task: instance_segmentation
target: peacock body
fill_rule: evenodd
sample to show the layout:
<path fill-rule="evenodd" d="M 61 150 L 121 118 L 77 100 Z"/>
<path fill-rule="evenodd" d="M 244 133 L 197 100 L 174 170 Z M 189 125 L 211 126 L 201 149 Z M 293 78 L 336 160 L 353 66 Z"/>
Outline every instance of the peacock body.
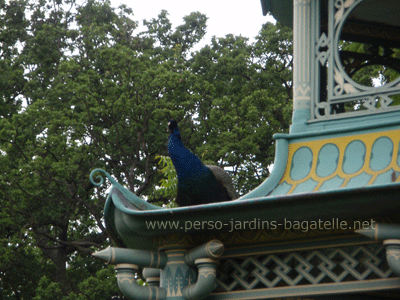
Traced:
<path fill-rule="evenodd" d="M 168 141 L 168 150 L 169 154 L 177 173 L 178 181 L 178 193 L 176 201 L 179 206 L 186 206 L 204 204 L 231 200 L 237 198 L 236 192 L 233 188 L 229 175 L 222 169 L 215 166 L 205 166 L 200 159 L 183 145 L 182 141 L 176 121 L 171 120 L 168 126 L 171 132 Z"/>

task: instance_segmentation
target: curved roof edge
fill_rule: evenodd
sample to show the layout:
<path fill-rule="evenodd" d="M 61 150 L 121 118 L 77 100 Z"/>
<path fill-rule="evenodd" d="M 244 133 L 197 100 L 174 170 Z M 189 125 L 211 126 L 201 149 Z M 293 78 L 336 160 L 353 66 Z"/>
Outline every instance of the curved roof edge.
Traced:
<path fill-rule="evenodd" d="M 285 171 L 288 159 L 289 145 L 287 135 L 282 134 L 282 135 L 275 137 L 276 141 L 276 146 L 274 164 L 273 168 L 268 178 L 262 183 L 257 187 L 248 193 L 237 199 L 234 201 L 241 200 L 245 200 L 249 199 L 262 197 L 269 193 L 276 187 L 283 176 Z"/>

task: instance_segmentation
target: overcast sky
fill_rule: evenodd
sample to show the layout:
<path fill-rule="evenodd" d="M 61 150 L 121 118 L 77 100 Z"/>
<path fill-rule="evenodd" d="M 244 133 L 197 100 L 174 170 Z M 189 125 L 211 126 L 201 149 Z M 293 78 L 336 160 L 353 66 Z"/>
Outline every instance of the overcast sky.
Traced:
<path fill-rule="evenodd" d="M 133 9 L 134 15 L 134 20 L 138 21 L 141 26 L 143 18 L 149 20 L 157 17 L 161 10 L 165 10 L 169 12 L 169 17 L 174 27 L 180 25 L 184 16 L 196 11 L 203 13 L 208 17 L 207 28 L 207 34 L 202 44 L 209 44 L 212 36 L 223 37 L 227 34 L 241 35 L 250 38 L 254 38 L 258 33 L 263 23 L 273 20 L 272 18 L 263 16 L 260 0 L 241 1 L 223 0 L 202 0 L 198 1 L 166 0 L 152 0 L 148 1 L 138 0 L 111 0 L 114 7 L 124 4 Z"/>

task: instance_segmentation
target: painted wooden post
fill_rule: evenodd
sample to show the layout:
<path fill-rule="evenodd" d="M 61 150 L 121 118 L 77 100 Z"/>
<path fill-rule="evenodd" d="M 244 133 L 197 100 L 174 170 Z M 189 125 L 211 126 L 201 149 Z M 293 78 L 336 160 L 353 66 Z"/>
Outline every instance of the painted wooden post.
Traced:
<path fill-rule="evenodd" d="M 300 132 L 305 131 L 305 127 L 307 122 L 310 118 L 311 88 L 312 88 L 311 77 L 311 44 L 312 35 L 311 20 L 311 0 L 294 0 L 293 11 L 293 25 L 294 59 L 294 71 L 293 78 L 294 88 L 293 111 L 293 118 L 291 128 L 291 132 Z"/>

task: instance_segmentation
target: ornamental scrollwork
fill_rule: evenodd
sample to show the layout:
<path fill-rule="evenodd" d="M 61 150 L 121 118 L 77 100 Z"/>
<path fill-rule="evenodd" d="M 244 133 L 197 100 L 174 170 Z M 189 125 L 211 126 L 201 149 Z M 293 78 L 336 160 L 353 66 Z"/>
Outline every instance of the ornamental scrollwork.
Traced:
<path fill-rule="evenodd" d="M 318 41 L 317 46 L 317 60 L 322 64 L 320 65 L 325 65 L 330 54 L 329 47 L 330 40 L 328 36 L 324 33 L 322 33 Z"/>
<path fill-rule="evenodd" d="M 336 0 L 335 3 L 335 7 L 337 10 L 334 16 L 335 22 L 335 26 L 337 26 L 342 19 L 344 14 L 345 10 L 353 5 L 355 1 L 353 0 Z"/>
<path fill-rule="evenodd" d="M 335 68 L 334 79 L 336 83 L 336 87 L 335 85 L 334 92 L 335 96 L 337 96 L 343 94 L 344 92 L 348 94 L 355 93 L 359 91 L 358 89 L 357 89 L 351 84 L 347 82 L 346 82 L 344 77 L 341 73 L 337 68 Z"/>
<path fill-rule="evenodd" d="M 314 104 L 312 110 L 312 119 L 321 120 L 350 116 L 372 114 L 389 111 L 400 110 L 400 106 L 395 95 L 400 95 L 400 60 L 398 56 L 400 49 L 400 28 L 393 26 L 385 26 L 379 23 L 358 17 L 374 1 L 370 0 L 331 0 L 324 6 L 320 6 L 327 11 L 323 13 L 315 8 L 315 16 L 320 19 L 316 23 L 315 32 L 319 32 L 319 37 L 315 40 L 314 53 L 315 86 L 312 92 Z M 370 76 L 371 84 L 367 81 Z"/>
<path fill-rule="evenodd" d="M 393 101 L 393 99 L 392 99 L 386 95 L 381 95 L 379 97 L 375 97 L 373 96 L 368 97 L 363 101 L 365 101 L 362 105 L 367 109 L 371 110 L 375 110 L 382 109 L 380 110 L 387 109 L 388 109 L 390 105 Z M 377 107 L 377 105 L 379 102 L 379 107 Z"/>

